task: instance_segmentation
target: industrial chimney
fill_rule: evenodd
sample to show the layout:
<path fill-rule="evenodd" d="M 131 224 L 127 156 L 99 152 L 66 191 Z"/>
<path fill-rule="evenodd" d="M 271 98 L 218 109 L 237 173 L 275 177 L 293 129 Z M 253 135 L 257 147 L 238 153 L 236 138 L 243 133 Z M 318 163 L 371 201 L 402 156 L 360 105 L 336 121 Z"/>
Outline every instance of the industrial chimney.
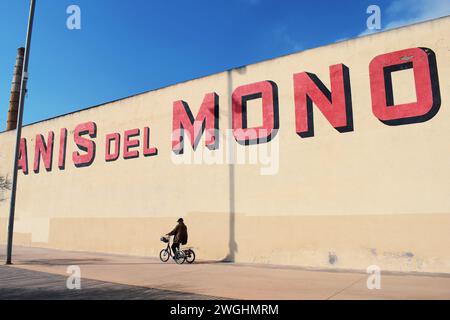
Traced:
<path fill-rule="evenodd" d="M 17 122 L 19 103 L 21 84 L 23 65 L 24 58 L 24 54 L 25 48 L 19 48 L 18 51 L 14 71 L 11 88 L 10 101 L 7 121 L 7 125 L 6 129 L 7 131 L 11 130 L 15 130 L 17 126 Z"/>

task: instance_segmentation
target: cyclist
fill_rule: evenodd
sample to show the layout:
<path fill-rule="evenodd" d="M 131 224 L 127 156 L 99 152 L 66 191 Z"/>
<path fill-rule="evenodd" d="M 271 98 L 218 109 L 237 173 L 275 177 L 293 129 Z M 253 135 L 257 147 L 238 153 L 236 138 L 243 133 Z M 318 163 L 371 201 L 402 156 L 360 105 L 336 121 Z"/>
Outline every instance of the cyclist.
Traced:
<path fill-rule="evenodd" d="M 182 217 L 177 220 L 178 223 L 176 227 L 169 233 L 168 232 L 167 236 L 174 236 L 174 238 L 172 246 L 172 250 L 174 254 L 179 250 L 180 244 L 184 245 L 187 244 L 188 239 L 188 235 L 187 228 Z"/>

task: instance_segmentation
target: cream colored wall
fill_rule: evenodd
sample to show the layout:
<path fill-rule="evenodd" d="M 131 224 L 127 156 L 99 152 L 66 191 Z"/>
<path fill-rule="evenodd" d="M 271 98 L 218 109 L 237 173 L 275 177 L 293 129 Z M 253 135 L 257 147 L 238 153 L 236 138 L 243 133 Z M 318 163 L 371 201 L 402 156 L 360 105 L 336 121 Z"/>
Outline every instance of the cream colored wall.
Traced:
<path fill-rule="evenodd" d="M 179 216 L 184 216 L 190 231 L 190 241 L 201 259 L 220 260 L 231 256 L 235 261 L 297 265 L 320 268 L 342 268 L 365 269 L 373 263 L 385 270 L 450 272 L 450 165 L 449 133 L 450 129 L 450 50 L 448 34 L 450 21 L 448 17 L 442 19 L 306 51 L 176 85 L 26 127 L 23 133 L 27 137 L 30 174 L 19 178 L 15 243 L 63 249 L 146 255 L 157 255 L 162 246 L 158 236 L 169 231 Z M 171 159 L 172 102 L 181 99 L 187 101 L 195 115 L 206 93 L 215 91 L 220 97 L 220 131 L 229 128 L 230 94 L 232 88 L 263 80 L 272 80 L 278 84 L 280 103 L 280 130 L 277 137 L 280 147 L 280 163 L 278 175 L 261 176 L 259 165 L 175 165 Z M 368 65 L 376 55 L 413 47 L 429 47 L 436 53 L 441 89 L 441 110 L 432 120 L 419 124 L 387 126 L 372 115 Z M 350 70 L 353 104 L 354 131 L 342 134 L 333 129 L 319 111 L 315 109 L 315 137 L 304 139 L 295 134 L 295 125 L 292 74 L 303 71 L 313 72 L 329 87 L 329 65 L 344 63 Z M 104 163 L 104 135 L 122 131 L 150 126 L 152 144 L 159 148 L 159 156 Z M 69 128 L 67 163 L 65 171 L 58 170 L 55 153 L 52 172 L 33 173 L 34 136 L 53 130 L 59 140 L 59 128 Z M 74 168 L 70 156 L 75 147 L 70 137 L 77 124 L 93 120 L 98 126 L 96 161 L 88 168 Z M 0 133 L 0 174 L 10 173 L 14 133 Z M 8 201 L 0 203 L 0 241 L 5 242 Z M 399 99 L 408 99 L 411 95 L 404 82 L 404 88 L 395 88 Z"/>

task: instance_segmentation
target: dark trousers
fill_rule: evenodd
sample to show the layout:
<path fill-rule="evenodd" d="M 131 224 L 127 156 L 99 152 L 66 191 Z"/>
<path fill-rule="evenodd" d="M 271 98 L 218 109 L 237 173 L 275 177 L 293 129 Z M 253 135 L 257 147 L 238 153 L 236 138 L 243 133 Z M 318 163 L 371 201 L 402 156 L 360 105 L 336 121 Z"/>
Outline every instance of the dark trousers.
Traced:
<path fill-rule="evenodd" d="M 174 255 L 179 249 L 180 245 L 180 244 L 181 243 L 173 243 L 171 247 Z"/>

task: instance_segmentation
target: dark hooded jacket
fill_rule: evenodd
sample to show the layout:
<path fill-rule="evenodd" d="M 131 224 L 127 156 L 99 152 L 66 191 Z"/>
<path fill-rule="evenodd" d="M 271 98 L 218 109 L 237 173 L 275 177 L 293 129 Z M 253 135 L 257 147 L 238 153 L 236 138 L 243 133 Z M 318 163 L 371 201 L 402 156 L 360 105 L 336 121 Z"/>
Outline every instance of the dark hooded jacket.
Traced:
<path fill-rule="evenodd" d="M 176 243 L 180 243 L 183 245 L 185 245 L 187 243 L 188 239 L 187 227 L 186 226 L 183 222 L 181 222 L 167 235 L 172 236 L 174 236 L 174 238 L 173 242 Z"/>

